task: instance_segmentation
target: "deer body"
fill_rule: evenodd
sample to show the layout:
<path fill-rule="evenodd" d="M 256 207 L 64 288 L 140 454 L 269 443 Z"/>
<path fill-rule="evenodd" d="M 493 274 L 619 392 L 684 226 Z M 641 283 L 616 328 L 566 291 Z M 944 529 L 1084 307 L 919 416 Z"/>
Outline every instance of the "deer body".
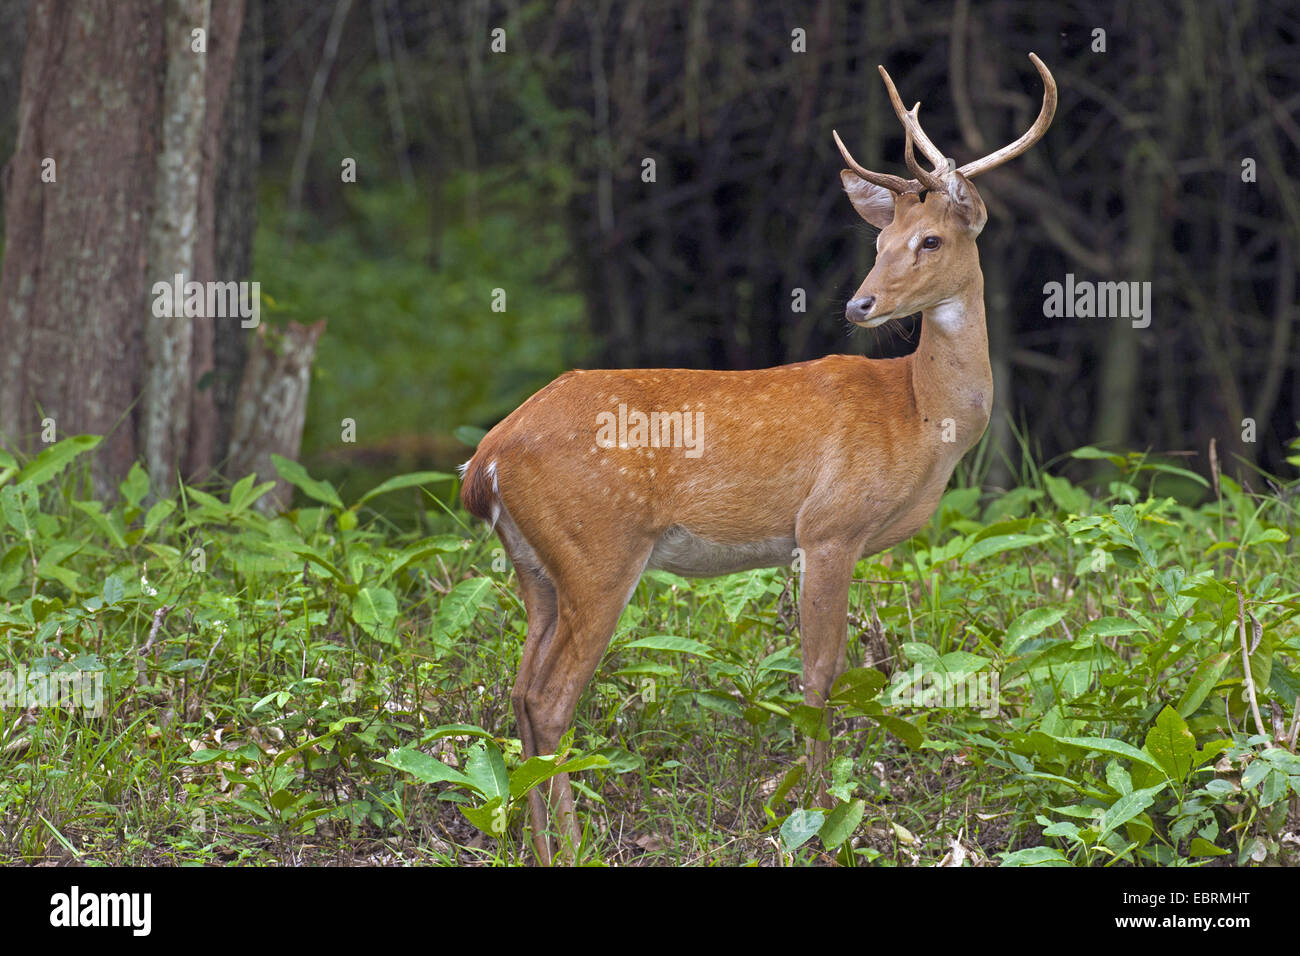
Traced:
<path fill-rule="evenodd" d="M 905 358 L 877 360 L 841 355 L 764 370 L 723 372 L 674 369 L 573 371 L 543 388 L 489 432 L 465 467 L 462 499 L 469 512 L 493 524 L 516 569 L 528 619 L 527 635 L 512 700 L 525 757 L 554 752 L 644 570 L 657 567 L 685 576 L 710 576 L 801 561 L 800 623 L 805 701 L 823 707 L 845 660 L 849 586 L 856 561 L 909 538 L 930 519 L 958 460 L 983 435 L 991 411 L 992 384 L 976 238 L 986 219 L 983 203 L 966 177 L 1013 156 L 1045 131 L 1056 96 L 1049 72 L 1033 57 L 1049 91 L 1034 131 L 986 159 L 954 171 L 928 141 L 885 77 L 907 136 L 907 164 L 919 178 L 908 181 L 862 169 L 840 145 L 850 169 L 840 176 L 860 215 L 881 228 L 876 264 L 845 312 L 850 321 L 868 327 L 921 311 L 919 348 Z M 550 784 L 561 835 L 576 843 L 579 837 L 569 781 L 561 774 Z M 529 794 L 534 843 L 539 859 L 548 863 L 552 853 L 543 794 Z M 911 151 L 914 138 L 936 166 L 929 174 L 915 164 Z M 813 769 L 824 761 L 825 742 L 812 742 L 809 757 Z"/>

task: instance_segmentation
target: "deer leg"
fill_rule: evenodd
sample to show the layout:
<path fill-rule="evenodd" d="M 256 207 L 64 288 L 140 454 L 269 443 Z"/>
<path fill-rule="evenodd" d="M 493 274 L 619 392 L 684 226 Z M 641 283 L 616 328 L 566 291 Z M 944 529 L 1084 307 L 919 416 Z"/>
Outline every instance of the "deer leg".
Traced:
<path fill-rule="evenodd" d="M 512 706 L 522 747 L 522 757 L 526 760 L 548 751 L 539 750 L 536 734 L 526 704 L 526 692 L 538 654 L 544 655 L 553 637 L 558 619 L 557 598 L 554 586 L 542 570 L 530 570 L 516 562 L 516 567 L 527 616 L 527 635 L 512 693 Z M 535 788 L 528 796 L 533 845 L 539 862 L 548 866 L 552 857 L 550 841 L 546 832 L 546 808 L 541 792 Z"/>
<path fill-rule="evenodd" d="M 579 698 L 590 681 L 611 638 L 620 615 L 636 585 L 650 552 L 648 544 L 635 555 L 617 563 L 611 573 L 598 575 L 590 562 L 573 564 L 573 574 L 555 582 L 558 593 L 558 616 L 552 637 L 528 659 L 526 673 L 522 666 L 517 687 L 522 692 L 523 708 L 536 750 L 542 754 L 554 753 L 563 734 L 570 727 Z M 560 773 L 549 781 L 548 789 L 559 838 L 568 845 L 560 847 L 562 855 L 570 856 L 581 840 L 569 776 Z M 534 841 L 546 823 L 536 820 L 536 809 L 541 803 L 540 792 L 534 790 Z"/>
<path fill-rule="evenodd" d="M 800 628 L 802 648 L 805 704 L 820 708 L 825 706 L 834 682 L 844 668 L 847 639 L 848 592 L 858 551 L 840 542 L 805 546 L 805 561 L 800 598 Z M 827 741 L 810 739 L 808 743 L 807 762 L 809 780 L 819 779 L 823 773 L 827 752 Z M 819 781 L 818 801 L 826 804 L 825 781 Z"/>

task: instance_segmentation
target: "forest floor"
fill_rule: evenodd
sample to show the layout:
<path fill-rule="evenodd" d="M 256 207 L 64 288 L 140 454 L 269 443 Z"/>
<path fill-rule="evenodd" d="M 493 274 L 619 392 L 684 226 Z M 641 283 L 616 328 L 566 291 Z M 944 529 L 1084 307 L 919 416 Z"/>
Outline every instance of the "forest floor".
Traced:
<path fill-rule="evenodd" d="M 859 564 L 850 600 L 848 668 L 825 712 L 803 706 L 797 623 L 798 574 L 783 568 L 694 581 L 652 571 L 640 583 L 580 707 L 560 759 L 572 773 L 584 835 L 576 860 L 617 865 L 1271 865 L 1300 863 L 1300 757 L 1296 754 L 1300 593 L 1294 537 L 1300 511 L 1296 485 L 1220 478 L 1217 490 L 1189 472 L 1143 457 L 1081 449 L 1068 464 L 1110 468 L 1096 492 L 1034 467 L 1009 491 L 984 491 L 963 471 L 930 524 L 911 540 Z M 0 695 L 0 864 L 529 865 L 527 793 L 557 771 L 557 757 L 522 761 L 509 701 L 526 619 L 498 541 L 454 507 L 455 477 L 429 471 L 392 479 L 354 501 L 287 461 L 280 473 L 299 488 L 301 507 L 268 518 L 255 505 L 268 486 L 248 478 L 222 490 L 189 488 L 158 498 L 138 467 L 111 501 L 89 499 L 81 456 L 95 441 L 78 437 L 24 463 L 0 452 Z M 808 735 L 829 735 L 826 776 L 807 780 L 803 755 Z M 405 496 L 399 520 L 373 508 L 390 496 Z"/>

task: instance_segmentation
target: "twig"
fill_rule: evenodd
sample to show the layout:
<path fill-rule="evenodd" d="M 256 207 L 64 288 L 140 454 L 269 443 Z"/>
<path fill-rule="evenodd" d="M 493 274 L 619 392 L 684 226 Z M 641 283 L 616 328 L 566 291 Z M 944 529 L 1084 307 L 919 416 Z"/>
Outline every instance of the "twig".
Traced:
<path fill-rule="evenodd" d="M 162 605 L 154 613 L 152 624 L 148 638 L 145 644 L 139 648 L 138 654 L 144 655 L 152 648 L 156 641 L 158 633 L 162 624 L 169 612 L 173 609 L 174 605 Z"/>
<path fill-rule="evenodd" d="M 1244 602 L 1240 590 L 1240 586 L 1236 585 L 1237 594 L 1239 633 L 1241 646 L 1244 678 L 1249 701 L 1259 735 L 1266 735 L 1257 701 L 1255 686 L 1250 667 L 1248 642 L 1246 634 Z"/>

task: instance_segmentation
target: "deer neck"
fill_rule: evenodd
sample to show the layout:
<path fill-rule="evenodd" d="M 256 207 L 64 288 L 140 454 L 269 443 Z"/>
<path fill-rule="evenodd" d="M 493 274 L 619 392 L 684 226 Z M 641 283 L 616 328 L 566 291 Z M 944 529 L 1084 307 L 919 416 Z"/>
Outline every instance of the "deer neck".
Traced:
<path fill-rule="evenodd" d="M 960 293 L 924 311 L 918 347 L 913 355 L 912 384 L 914 400 L 927 429 L 938 429 L 943 443 L 949 447 L 954 461 L 979 440 L 988 424 L 992 406 L 993 382 L 985 318 L 982 275 L 977 270 L 974 278 Z"/>

